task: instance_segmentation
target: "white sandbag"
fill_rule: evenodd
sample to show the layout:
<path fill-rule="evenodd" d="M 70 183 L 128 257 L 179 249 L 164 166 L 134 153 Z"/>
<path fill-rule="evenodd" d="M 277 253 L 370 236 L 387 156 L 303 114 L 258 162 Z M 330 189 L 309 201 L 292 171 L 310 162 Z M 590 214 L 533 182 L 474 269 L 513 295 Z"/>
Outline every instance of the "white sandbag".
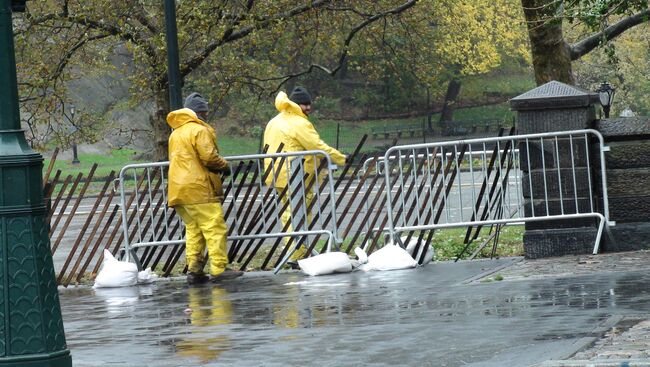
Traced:
<path fill-rule="evenodd" d="M 380 271 L 395 270 L 413 268 L 417 266 L 417 261 L 414 260 L 407 251 L 398 246 L 390 244 L 384 245 L 384 247 L 368 256 L 368 262 L 360 267 L 362 270 L 367 271 L 375 270 Z"/>
<path fill-rule="evenodd" d="M 104 250 L 104 258 L 102 268 L 96 278 L 94 285 L 95 288 L 106 287 L 126 287 L 135 285 L 137 283 L 138 275 L 138 271 L 137 267 L 134 263 L 119 261 L 113 257 L 109 250 Z"/>
<path fill-rule="evenodd" d="M 426 247 L 424 242 L 425 241 L 421 241 L 420 247 L 418 253 L 414 254 L 415 249 L 418 241 L 417 237 L 411 237 L 411 239 L 408 243 L 404 243 L 407 239 L 407 236 L 401 237 L 401 241 L 406 245 L 406 251 L 410 254 L 412 258 L 418 261 L 422 253 L 426 248 L 426 252 L 423 263 L 420 265 L 424 265 L 432 261 L 434 254 L 434 248 L 430 245 Z"/>
<path fill-rule="evenodd" d="M 342 252 L 330 252 L 318 255 L 306 259 L 298 260 L 298 264 L 303 272 L 311 276 L 323 275 L 327 274 L 347 272 L 352 271 L 352 264 L 347 254 Z"/>
<path fill-rule="evenodd" d="M 356 247 L 354 250 L 354 251 L 357 256 L 359 263 L 364 264 L 368 262 L 368 256 L 365 251 L 361 248 L 360 247 Z"/>
<path fill-rule="evenodd" d="M 149 284 L 154 282 L 158 279 L 158 275 L 152 272 L 150 267 L 144 270 L 139 272 L 138 271 L 137 279 L 137 283 L 140 284 Z"/>

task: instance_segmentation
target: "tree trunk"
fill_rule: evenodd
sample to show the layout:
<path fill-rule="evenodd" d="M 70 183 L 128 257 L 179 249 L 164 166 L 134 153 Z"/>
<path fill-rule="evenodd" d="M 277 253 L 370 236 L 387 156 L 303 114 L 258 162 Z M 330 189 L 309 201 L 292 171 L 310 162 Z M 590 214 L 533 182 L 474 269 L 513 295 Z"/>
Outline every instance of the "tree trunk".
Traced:
<path fill-rule="evenodd" d="M 572 85 L 576 83 L 572 72 L 570 46 L 563 37 L 562 18 L 557 16 L 559 10 L 562 5 L 562 1 L 550 0 L 521 0 L 528 28 L 536 82 L 539 85 L 555 80 Z"/>
<path fill-rule="evenodd" d="M 155 102 L 156 101 L 154 114 L 150 116 L 150 121 L 154 135 L 153 157 L 155 161 L 164 161 L 168 160 L 168 140 L 171 130 L 167 124 L 166 117 L 170 110 L 169 97 L 168 88 L 163 88 L 165 89 L 156 92 Z"/>
<path fill-rule="evenodd" d="M 453 120 L 453 115 L 456 108 L 458 96 L 459 96 L 461 88 L 461 81 L 457 77 L 453 77 L 449 82 L 444 101 L 441 113 L 440 120 L 441 127 L 448 128 L 450 124 Z"/>

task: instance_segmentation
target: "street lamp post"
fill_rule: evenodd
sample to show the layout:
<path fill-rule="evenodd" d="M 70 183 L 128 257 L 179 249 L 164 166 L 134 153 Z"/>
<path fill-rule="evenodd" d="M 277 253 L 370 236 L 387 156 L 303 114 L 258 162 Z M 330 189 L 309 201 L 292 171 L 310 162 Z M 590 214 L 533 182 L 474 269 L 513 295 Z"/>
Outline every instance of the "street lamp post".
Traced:
<path fill-rule="evenodd" d="M 615 92 L 615 88 L 613 88 L 608 82 L 603 82 L 599 88 L 596 91 L 599 95 L 600 102 L 603 109 L 604 117 L 609 118 L 610 113 L 610 109 L 612 104 Z"/>
<path fill-rule="evenodd" d="M 76 133 L 77 129 L 75 125 L 74 124 L 74 118 L 76 110 L 75 106 L 71 104 L 70 108 L 71 122 L 73 128 L 72 135 L 72 141 L 71 145 L 73 156 L 73 158 L 71 162 L 73 164 L 79 164 L 80 162 L 78 158 L 77 146 L 76 141 L 76 137 L 73 135 Z"/>
<path fill-rule="evenodd" d="M 43 196 L 42 179 L 43 157 L 31 149 L 20 126 L 20 120 L 12 19 L 12 11 L 24 10 L 26 0 L 0 0 L 0 200 L 0 291 L 2 295 L 0 309 L 0 330 L 2 343 L 0 347 L 0 366 L 25 367 L 69 367 L 73 364 L 66 344 L 47 226 L 45 221 L 46 211 Z"/>
<path fill-rule="evenodd" d="M 179 55 L 177 35 L 176 12 L 176 0 L 165 0 L 164 3 L 165 13 L 166 35 L 167 48 L 168 66 L 169 94 L 170 106 L 171 110 L 182 108 L 181 83 L 181 79 L 179 67 Z"/>

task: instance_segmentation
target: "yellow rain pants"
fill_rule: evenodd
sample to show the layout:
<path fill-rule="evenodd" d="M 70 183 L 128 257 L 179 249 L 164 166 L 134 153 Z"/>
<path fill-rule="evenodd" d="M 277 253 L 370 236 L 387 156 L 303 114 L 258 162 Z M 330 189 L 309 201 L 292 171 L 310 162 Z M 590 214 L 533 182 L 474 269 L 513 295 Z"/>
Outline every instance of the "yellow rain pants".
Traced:
<path fill-rule="evenodd" d="M 197 273 L 201 273 L 203 269 L 203 254 L 207 245 L 210 262 L 210 274 L 215 276 L 221 273 L 225 270 L 228 261 L 226 244 L 227 238 L 227 228 L 224 218 L 222 208 L 220 203 L 205 203 L 201 204 L 176 205 L 175 209 L 184 221 L 186 228 L 186 258 L 189 272 Z"/>
<path fill-rule="evenodd" d="M 282 206 L 287 205 L 281 216 L 281 220 L 283 227 L 290 223 L 286 232 L 293 232 L 292 219 L 292 212 L 291 205 L 286 204 L 289 199 L 290 194 L 287 192 L 285 196 L 281 198 Z M 303 245 L 293 253 L 289 260 L 294 262 L 304 258 L 310 245 L 312 245 L 303 241 Z M 309 210 L 308 209 L 314 198 L 314 193 L 310 191 L 305 193 L 305 210 Z M 308 230 L 310 224 L 312 219 L 311 211 L 307 211 L 307 218 L 307 222 L 302 224 L 299 230 Z M 288 252 L 299 242 L 300 238 L 298 237 L 293 237 L 292 245 Z M 284 241 L 286 245 L 289 241 L 290 237 L 285 237 Z M 277 190 L 279 195 L 284 189 L 283 188 L 278 188 Z"/>

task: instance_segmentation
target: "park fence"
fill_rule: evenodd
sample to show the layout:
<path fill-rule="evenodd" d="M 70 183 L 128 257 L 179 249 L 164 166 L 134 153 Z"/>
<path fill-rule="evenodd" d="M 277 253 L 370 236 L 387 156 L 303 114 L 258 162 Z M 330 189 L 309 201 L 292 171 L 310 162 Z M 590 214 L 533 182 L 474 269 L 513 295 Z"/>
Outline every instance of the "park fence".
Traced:
<path fill-rule="evenodd" d="M 362 138 L 345 166 L 335 170 L 326 154 L 318 151 L 295 153 L 267 153 L 227 158 L 233 174 L 224 178 L 225 201 L 222 208 L 228 227 L 228 253 L 231 266 L 244 270 L 258 269 L 278 271 L 297 246 L 305 246 L 312 255 L 335 249 L 350 254 L 355 247 L 362 247 L 369 255 L 387 241 L 404 242 L 417 241 L 417 246 L 428 246 L 434 242 L 434 232 L 443 228 L 466 227 L 465 246 L 458 259 L 473 245 L 472 258 L 492 240 L 494 254 L 501 226 L 547 220 L 599 220 L 598 238 L 609 217 L 603 155 L 605 148 L 600 135 L 593 130 L 517 136 L 514 131 L 501 129 L 495 138 L 398 146 L 396 140 L 385 154 L 361 154 L 366 138 Z M 167 162 L 125 166 L 118 176 L 114 171 L 100 179 L 95 178 L 96 164 L 85 174 L 63 178 L 60 171 L 53 173 L 51 163 L 44 178 L 46 201 L 51 205 L 48 217 L 52 250 L 58 283 L 65 286 L 93 279 L 100 269 L 104 248 L 118 258 L 134 260 L 142 268 L 150 268 L 165 277 L 187 271 L 184 262 L 184 229 L 182 221 L 172 208 L 167 207 Z M 321 163 L 312 166 L 304 163 L 311 156 Z M 277 185 L 282 174 L 288 185 Z M 488 230 L 489 236 L 478 236 Z"/>

